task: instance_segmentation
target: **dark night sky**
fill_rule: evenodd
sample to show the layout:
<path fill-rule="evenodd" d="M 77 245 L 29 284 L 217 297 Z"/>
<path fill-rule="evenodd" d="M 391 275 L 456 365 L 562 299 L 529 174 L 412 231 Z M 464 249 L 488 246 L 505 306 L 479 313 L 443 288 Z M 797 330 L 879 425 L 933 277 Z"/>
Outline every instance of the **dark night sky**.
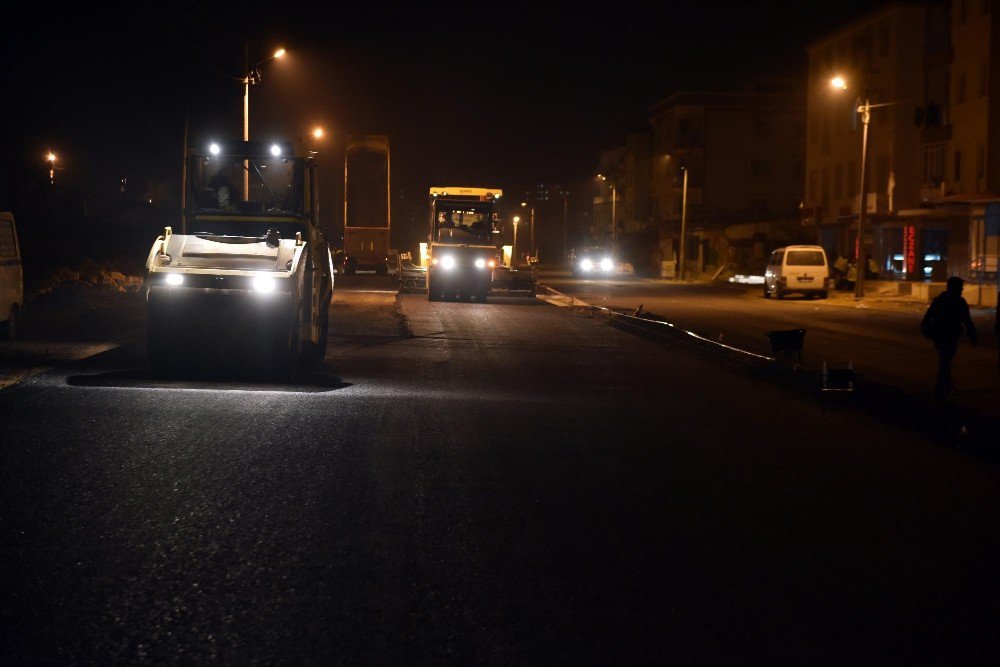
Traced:
<path fill-rule="evenodd" d="M 255 7 L 180 0 L 175 3 L 139 3 L 102 9 L 86 16 L 41 9 L 9 31 L 4 56 L 5 125 L 3 143 L 9 172 L 35 165 L 44 170 L 41 156 L 49 146 L 61 154 L 67 183 L 86 174 L 87 188 L 128 175 L 132 181 L 175 179 L 185 109 L 191 114 L 192 139 L 226 131 L 235 138 L 241 130 L 242 42 L 249 38 L 253 55 L 264 57 L 277 45 L 288 47 L 288 58 L 265 65 L 262 82 L 251 93 L 252 136 L 296 133 L 319 121 L 333 130 L 336 138 L 347 132 L 385 133 L 393 140 L 394 184 L 422 198 L 431 182 L 497 185 L 516 192 L 537 181 L 582 184 L 594 172 L 598 149 L 618 139 L 629 127 L 642 126 L 648 106 L 677 89 L 737 89 L 751 80 L 804 73 L 806 44 L 881 5 L 847 0 L 815 9 L 811 3 L 662 3 L 656 11 L 638 3 L 583 8 L 578 4 L 482 4 L 470 14 L 460 6 L 423 4 L 406 8 L 358 3 L 333 14 L 333 4 L 272 3 Z M 7 177 L 5 199 L 19 186 Z"/>

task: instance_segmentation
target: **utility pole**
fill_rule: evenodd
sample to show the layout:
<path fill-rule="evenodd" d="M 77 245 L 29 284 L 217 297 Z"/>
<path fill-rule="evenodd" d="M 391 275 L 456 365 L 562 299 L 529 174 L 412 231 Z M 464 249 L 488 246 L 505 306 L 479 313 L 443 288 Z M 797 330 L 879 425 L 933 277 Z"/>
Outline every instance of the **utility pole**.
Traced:
<path fill-rule="evenodd" d="M 243 81 L 244 85 L 243 112 L 243 142 L 249 142 L 249 101 L 250 87 L 252 80 L 252 74 L 249 63 L 249 46 L 247 40 L 244 43 L 244 67 L 245 77 Z M 249 201 L 249 162 L 244 159 L 243 172 L 243 201 Z"/>
<path fill-rule="evenodd" d="M 684 273 L 686 245 L 687 198 L 688 188 L 688 171 L 686 167 L 680 167 L 683 172 L 682 195 L 681 232 L 680 237 L 678 263 L 678 281 L 683 281 L 684 277 Z"/>
<path fill-rule="evenodd" d="M 532 252 L 532 258 L 537 259 L 538 255 L 536 246 L 535 245 L 535 208 L 533 204 L 530 209 L 530 236 Z"/>
<path fill-rule="evenodd" d="M 563 220 L 562 259 L 562 263 L 565 263 L 568 255 L 568 239 L 567 228 L 568 196 L 569 194 L 567 190 L 562 190 L 563 202 Z"/>
<path fill-rule="evenodd" d="M 862 299 L 865 294 L 864 282 L 867 271 L 867 263 L 865 255 L 865 228 L 867 213 L 867 197 L 868 163 L 867 157 L 869 138 L 870 110 L 871 110 L 870 99 L 866 97 L 863 105 L 859 105 L 857 111 L 862 115 L 863 128 L 861 166 L 861 183 L 860 188 L 861 198 L 858 221 L 855 292 L 855 299 Z"/>
<path fill-rule="evenodd" d="M 616 186 L 614 182 L 611 183 L 612 207 L 611 223 L 612 229 L 612 261 L 617 263 L 616 232 L 617 227 L 616 222 L 616 201 L 617 197 L 616 192 Z"/>

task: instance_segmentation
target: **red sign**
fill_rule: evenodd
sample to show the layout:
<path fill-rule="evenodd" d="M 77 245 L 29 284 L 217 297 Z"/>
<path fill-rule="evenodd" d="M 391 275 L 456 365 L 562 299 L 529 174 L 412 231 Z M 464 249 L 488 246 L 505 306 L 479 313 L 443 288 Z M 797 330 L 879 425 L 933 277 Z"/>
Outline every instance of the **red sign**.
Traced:
<path fill-rule="evenodd" d="M 905 226 L 903 230 L 903 240 L 904 270 L 908 277 L 916 275 L 918 271 L 917 262 L 916 237 L 916 227 L 912 226 Z"/>

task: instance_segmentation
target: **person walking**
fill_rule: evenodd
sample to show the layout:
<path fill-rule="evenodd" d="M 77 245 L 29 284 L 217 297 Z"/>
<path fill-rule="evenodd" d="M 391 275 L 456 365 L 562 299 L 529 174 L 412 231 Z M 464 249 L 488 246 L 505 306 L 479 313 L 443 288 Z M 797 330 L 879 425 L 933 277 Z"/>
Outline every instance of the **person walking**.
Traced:
<path fill-rule="evenodd" d="M 934 395 L 940 397 L 954 394 L 951 376 L 951 365 L 956 353 L 964 329 L 973 347 L 977 342 L 977 333 L 966 301 L 962 296 L 964 280 L 954 275 L 947 280 L 946 291 L 934 298 L 929 306 L 921 323 L 921 330 L 924 336 L 933 341 L 938 357 L 938 368 L 934 388 Z"/>

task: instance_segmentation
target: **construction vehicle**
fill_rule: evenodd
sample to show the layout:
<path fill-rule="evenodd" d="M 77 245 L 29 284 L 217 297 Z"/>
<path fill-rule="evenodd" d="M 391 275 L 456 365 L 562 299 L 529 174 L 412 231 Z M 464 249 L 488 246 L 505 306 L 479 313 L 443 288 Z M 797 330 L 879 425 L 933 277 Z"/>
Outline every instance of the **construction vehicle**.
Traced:
<path fill-rule="evenodd" d="M 348 136 L 344 162 L 344 270 L 346 274 L 353 274 L 360 270 L 372 270 L 378 275 L 389 275 L 391 210 L 390 199 L 390 153 L 388 137 L 381 135 Z"/>
<path fill-rule="evenodd" d="M 453 187 L 430 187 L 429 243 L 421 243 L 420 266 L 426 270 L 426 285 L 429 300 L 474 299 L 484 303 L 490 294 L 535 294 L 536 284 L 533 267 L 529 266 L 515 266 L 513 247 L 502 245 L 502 227 L 498 206 L 503 191 L 497 188 Z M 415 285 L 419 276 L 412 276 Z"/>
<path fill-rule="evenodd" d="M 414 263 L 412 253 L 408 251 L 398 253 L 397 259 L 398 264 L 396 273 L 400 291 L 405 293 L 411 291 L 425 291 L 427 288 L 427 267 Z"/>
<path fill-rule="evenodd" d="M 154 242 L 147 258 L 148 353 L 152 369 L 159 374 L 215 369 L 221 366 L 265 372 L 268 377 L 291 378 L 300 361 L 319 361 L 325 356 L 333 285 L 333 261 L 328 244 L 319 224 L 319 203 L 316 156 L 295 156 L 291 143 L 232 142 L 212 144 L 207 152 L 186 151 L 183 181 L 181 234 L 175 234 L 170 226 Z"/>

